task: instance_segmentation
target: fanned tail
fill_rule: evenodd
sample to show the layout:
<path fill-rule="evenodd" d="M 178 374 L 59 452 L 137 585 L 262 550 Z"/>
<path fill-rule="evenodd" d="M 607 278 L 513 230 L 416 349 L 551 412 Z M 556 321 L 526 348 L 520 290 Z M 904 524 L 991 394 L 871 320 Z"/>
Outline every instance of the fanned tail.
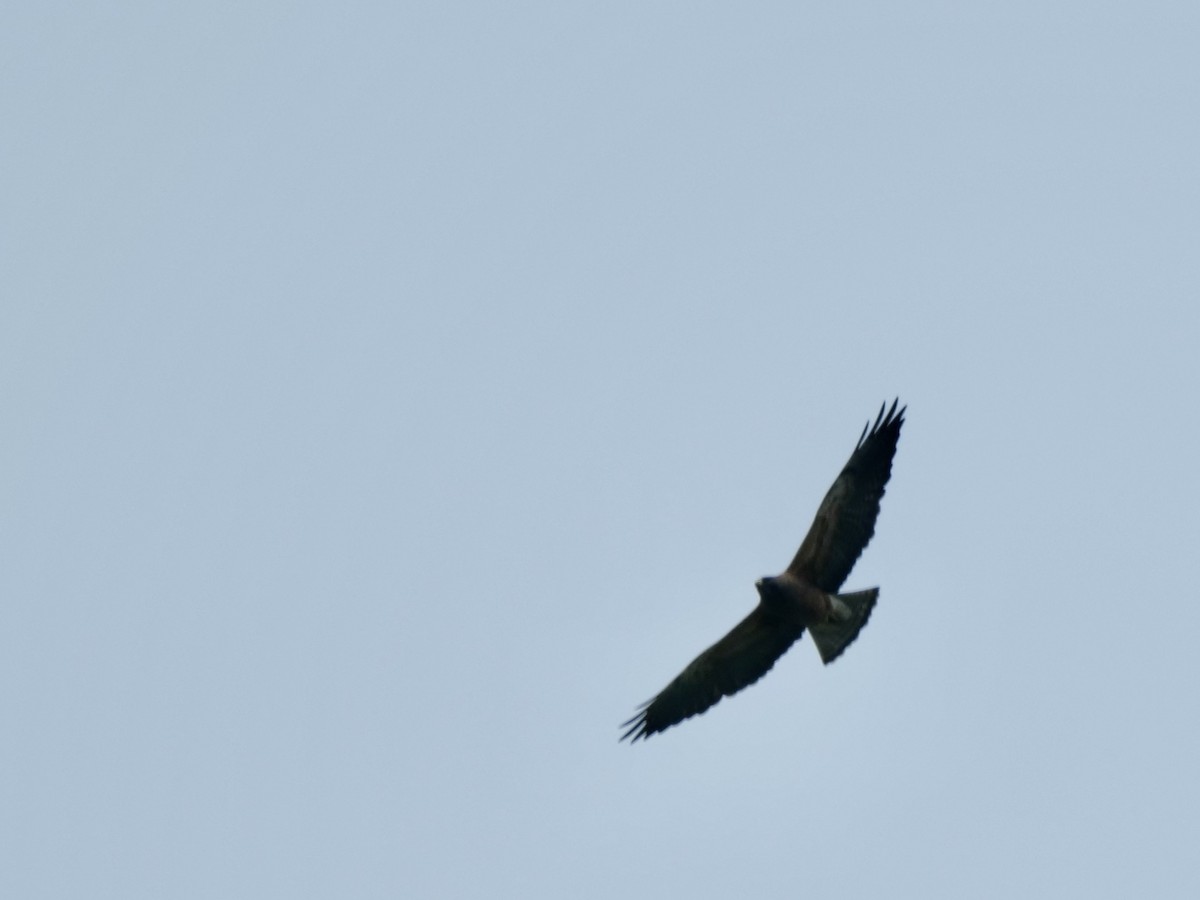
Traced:
<path fill-rule="evenodd" d="M 836 595 L 837 599 L 844 605 L 844 609 L 839 610 L 844 618 L 835 618 L 827 623 L 810 626 L 809 631 L 826 666 L 840 656 L 856 638 L 869 619 L 879 593 L 878 587 L 863 591 Z"/>

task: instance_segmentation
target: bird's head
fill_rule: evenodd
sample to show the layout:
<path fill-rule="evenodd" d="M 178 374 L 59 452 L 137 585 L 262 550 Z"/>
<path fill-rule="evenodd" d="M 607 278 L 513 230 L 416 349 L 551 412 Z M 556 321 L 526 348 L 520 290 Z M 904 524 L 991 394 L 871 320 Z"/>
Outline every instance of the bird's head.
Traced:
<path fill-rule="evenodd" d="M 776 586 L 774 577 L 762 577 L 755 582 L 755 586 L 762 599 L 766 600 L 773 596 L 776 592 Z"/>

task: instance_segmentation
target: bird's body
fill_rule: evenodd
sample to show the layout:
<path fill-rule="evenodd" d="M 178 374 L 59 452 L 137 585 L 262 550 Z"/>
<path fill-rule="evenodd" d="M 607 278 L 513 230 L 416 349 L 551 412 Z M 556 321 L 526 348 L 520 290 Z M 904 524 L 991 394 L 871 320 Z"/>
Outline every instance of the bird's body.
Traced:
<path fill-rule="evenodd" d="M 905 410 L 896 411 L 898 400 L 885 414 L 882 407 L 872 428 L 869 422 L 848 462 L 826 495 L 808 533 L 787 570 L 779 575 L 757 581 L 759 605 L 723 638 L 699 656 L 622 727 L 629 726 L 622 738 L 644 739 L 706 709 L 760 679 L 801 635 L 808 629 L 825 664 L 832 662 L 853 642 L 869 618 L 879 593 L 877 588 L 846 594 L 837 593 L 873 534 L 880 503 L 890 473 Z"/>
<path fill-rule="evenodd" d="M 761 603 L 768 609 L 789 620 L 794 621 L 805 627 L 826 622 L 834 616 L 834 606 L 829 595 L 802 579 L 785 572 L 778 576 L 760 579 L 756 584 Z"/>

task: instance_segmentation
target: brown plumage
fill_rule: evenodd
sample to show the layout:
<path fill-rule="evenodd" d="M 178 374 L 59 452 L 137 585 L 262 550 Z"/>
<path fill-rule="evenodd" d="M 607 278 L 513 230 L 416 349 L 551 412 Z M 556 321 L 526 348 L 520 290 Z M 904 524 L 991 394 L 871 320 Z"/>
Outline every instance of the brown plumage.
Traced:
<path fill-rule="evenodd" d="M 825 665 L 833 661 L 852 643 L 868 620 L 878 595 L 878 588 L 847 594 L 837 593 L 871 538 L 890 473 L 906 408 L 897 409 L 897 399 L 888 410 L 885 402 L 872 426 L 869 420 L 852 455 L 826 495 L 801 546 L 784 574 L 755 582 L 760 598 L 758 606 L 723 638 L 696 658 L 663 690 L 621 726 L 628 729 L 621 738 L 638 741 L 707 710 L 725 696 L 730 696 L 759 680 L 808 628 Z"/>

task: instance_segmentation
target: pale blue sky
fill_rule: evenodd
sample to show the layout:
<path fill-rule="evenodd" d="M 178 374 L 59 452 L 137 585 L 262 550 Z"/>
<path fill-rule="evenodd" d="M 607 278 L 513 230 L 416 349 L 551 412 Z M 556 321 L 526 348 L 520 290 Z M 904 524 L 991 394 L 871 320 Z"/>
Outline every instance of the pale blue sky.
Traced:
<path fill-rule="evenodd" d="M 574 897 L 1196 897 L 1200 816 L 1200 602 L 1196 586 L 1200 373 L 1200 12 L 1192 3 L 952 4 L 9 4 L 0 14 L 0 546 L 0 896 L 21 898 Z M 827 670 L 806 638 L 751 690 L 643 744 L 618 744 L 619 723 L 754 606 L 753 579 L 785 567 L 868 416 L 897 393 L 910 410 L 876 536 L 846 587 L 882 586 L 880 604 L 858 643 Z"/>

